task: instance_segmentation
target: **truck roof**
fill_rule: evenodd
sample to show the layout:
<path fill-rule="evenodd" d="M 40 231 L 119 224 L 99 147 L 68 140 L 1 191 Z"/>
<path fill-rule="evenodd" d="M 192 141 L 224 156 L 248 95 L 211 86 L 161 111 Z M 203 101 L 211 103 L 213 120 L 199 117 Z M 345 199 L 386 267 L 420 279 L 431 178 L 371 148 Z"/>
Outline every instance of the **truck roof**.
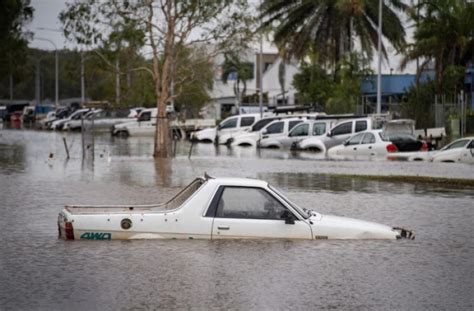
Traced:
<path fill-rule="evenodd" d="M 244 186 L 253 187 L 264 187 L 268 185 L 269 184 L 265 181 L 260 180 L 251 178 L 240 178 L 220 177 L 207 177 L 207 182 L 211 184 L 223 185 L 232 186 L 239 186 L 246 187 Z"/>

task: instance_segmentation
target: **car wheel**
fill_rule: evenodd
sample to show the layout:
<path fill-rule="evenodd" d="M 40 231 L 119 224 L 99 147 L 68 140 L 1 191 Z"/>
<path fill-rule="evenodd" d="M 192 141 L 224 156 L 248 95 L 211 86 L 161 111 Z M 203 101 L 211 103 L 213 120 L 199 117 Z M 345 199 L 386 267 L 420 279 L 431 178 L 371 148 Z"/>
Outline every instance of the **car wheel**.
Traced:
<path fill-rule="evenodd" d="M 321 152 L 321 149 L 317 147 L 313 146 L 311 146 L 306 149 L 307 151 L 316 152 Z"/>
<path fill-rule="evenodd" d="M 126 138 L 130 136 L 129 135 L 128 131 L 123 130 L 118 132 L 117 131 L 117 136 L 122 138 Z"/>

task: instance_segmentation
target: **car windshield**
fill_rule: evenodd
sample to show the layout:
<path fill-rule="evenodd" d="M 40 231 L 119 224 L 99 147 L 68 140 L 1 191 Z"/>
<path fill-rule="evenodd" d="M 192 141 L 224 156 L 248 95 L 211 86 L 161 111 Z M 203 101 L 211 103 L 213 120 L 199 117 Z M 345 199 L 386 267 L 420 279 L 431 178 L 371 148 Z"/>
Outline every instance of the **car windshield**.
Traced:
<path fill-rule="evenodd" d="M 269 188 L 279 196 L 282 200 L 295 209 L 300 215 L 306 219 L 310 217 L 311 215 L 304 209 L 293 203 L 286 198 L 278 189 L 274 187 L 269 185 Z"/>
<path fill-rule="evenodd" d="M 462 148 L 467 144 L 469 140 L 465 140 L 467 139 L 463 140 L 458 140 L 453 142 L 447 146 L 441 149 L 442 150 L 454 149 L 458 148 Z"/>
<path fill-rule="evenodd" d="M 252 132 L 259 131 L 268 124 L 275 120 L 275 118 L 269 118 L 265 119 L 262 119 L 257 122 L 252 126 L 251 131 Z"/>

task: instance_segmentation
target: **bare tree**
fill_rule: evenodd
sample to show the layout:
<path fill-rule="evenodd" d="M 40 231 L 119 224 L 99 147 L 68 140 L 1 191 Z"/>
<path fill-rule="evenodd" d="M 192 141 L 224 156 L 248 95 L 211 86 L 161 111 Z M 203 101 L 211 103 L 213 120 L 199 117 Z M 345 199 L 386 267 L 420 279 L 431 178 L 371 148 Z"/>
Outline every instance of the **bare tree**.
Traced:
<path fill-rule="evenodd" d="M 205 50 L 208 56 L 212 57 L 229 49 L 233 50 L 244 45 L 253 33 L 251 26 L 254 20 L 248 9 L 247 0 L 134 0 L 128 1 L 114 0 L 102 1 L 86 0 L 68 5 L 67 10 L 62 13 L 62 18 L 66 34 L 73 34 L 77 42 L 93 45 L 98 43 L 106 33 L 118 25 L 133 22 L 134 28 L 144 35 L 144 51 L 151 52 L 152 58 L 150 67 L 139 68 L 152 74 L 156 98 L 156 103 L 158 110 L 154 152 L 154 157 L 169 157 L 170 150 L 169 122 L 166 111 L 166 106 L 180 93 L 173 91 L 172 87 L 174 79 L 186 80 L 193 79 L 192 70 L 187 76 L 175 77 L 176 59 L 177 49 L 181 47 Z"/>

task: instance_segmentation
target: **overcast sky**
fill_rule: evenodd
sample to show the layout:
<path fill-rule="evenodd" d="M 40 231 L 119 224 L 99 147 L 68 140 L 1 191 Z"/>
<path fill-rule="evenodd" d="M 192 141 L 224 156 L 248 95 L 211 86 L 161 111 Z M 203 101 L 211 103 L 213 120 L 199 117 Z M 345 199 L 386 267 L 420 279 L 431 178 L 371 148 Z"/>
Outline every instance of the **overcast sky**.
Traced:
<path fill-rule="evenodd" d="M 35 9 L 32 22 L 26 28 L 35 34 L 35 38 L 38 38 L 30 42 L 29 46 L 32 47 L 50 50 L 54 50 L 53 45 L 47 41 L 39 40 L 39 38 L 44 38 L 53 41 L 56 46 L 60 49 L 66 46 L 66 41 L 61 32 L 60 31 L 61 24 L 58 18 L 59 13 L 66 7 L 64 0 L 31 0 L 31 4 Z M 52 30 L 42 30 L 37 28 L 47 28 Z M 58 31 L 54 31 L 55 28 Z"/>
<path fill-rule="evenodd" d="M 49 50 L 54 50 L 53 44 L 47 41 L 41 40 L 39 38 L 49 39 L 60 49 L 65 47 L 74 48 L 72 44 L 67 42 L 60 31 L 61 24 L 58 18 L 59 13 L 66 8 L 65 4 L 66 0 L 31 0 L 31 4 L 35 10 L 32 22 L 28 25 L 27 29 L 31 31 L 35 34 L 35 39 L 28 45 L 31 47 Z M 393 55 L 389 47 L 389 58 L 390 64 L 388 65 L 384 60 L 382 72 L 385 73 L 390 73 L 390 69 L 393 68 L 393 73 L 401 73 L 398 67 L 401 57 L 398 55 Z M 404 73 L 414 73 L 416 69 L 413 62 L 405 69 Z M 264 52 L 274 51 L 276 50 L 265 43 Z M 371 68 L 376 69 L 377 67 L 377 57 L 374 57 Z M 258 0 L 249 0 L 250 3 L 254 5 L 258 3 Z M 407 29 L 409 37 L 411 37 L 412 29 Z M 48 28 L 46 29 L 38 29 L 40 28 Z"/>

